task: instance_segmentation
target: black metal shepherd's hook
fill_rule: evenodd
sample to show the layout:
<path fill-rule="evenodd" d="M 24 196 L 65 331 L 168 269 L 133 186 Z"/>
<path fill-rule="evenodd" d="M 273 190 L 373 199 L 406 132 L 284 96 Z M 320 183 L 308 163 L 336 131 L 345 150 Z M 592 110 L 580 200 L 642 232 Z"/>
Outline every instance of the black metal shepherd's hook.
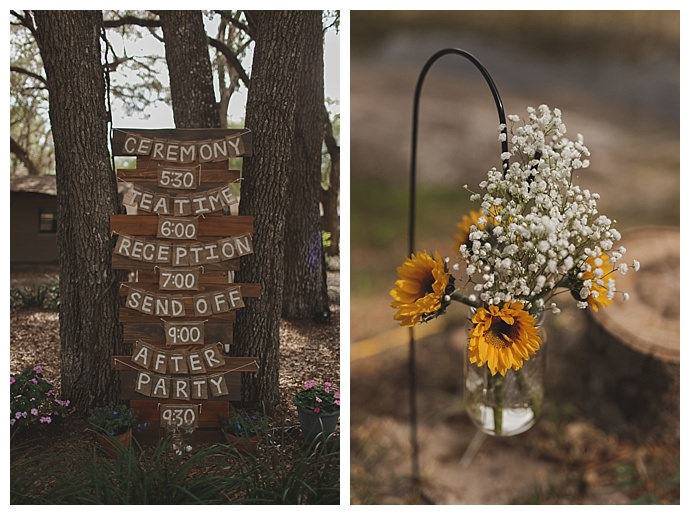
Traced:
<path fill-rule="evenodd" d="M 482 74 L 492 92 L 498 112 L 499 122 L 502 126 L 501 130 L 506 136 L 501 142 L 501 151 L 503 155 L 508 152 L 506 120 L 504 108 L 494 81 L 486 69 L 476 57 L 464 50 L 455 48 L 447 48 L 437 52 L 426 62 L 419 76 L 415 91 L 413 111 L 412 140 L 412 148 L 410 174 L 410 210 L 408 239 L 409 243 L 408 256 L 412 255 L 415 250 L 416 184 L 416 168 L 419 102 L 423 83 L 430 68 L 437 60 L 446 55 L 451 54 L 462 56 L 474 64 Z M 419 497 L 426 498 L 421 491 L 421 483 L 419 469 L 419 451 L 417 433 L 416 377 L 414 329 L 409 328 L 409 351 L 408 368 L 410 393 L 409 398 L 412 457 L 412 476 L 413 486 Z M 504 171 L 509 167 L 509 159 L 502 159 Z"/>

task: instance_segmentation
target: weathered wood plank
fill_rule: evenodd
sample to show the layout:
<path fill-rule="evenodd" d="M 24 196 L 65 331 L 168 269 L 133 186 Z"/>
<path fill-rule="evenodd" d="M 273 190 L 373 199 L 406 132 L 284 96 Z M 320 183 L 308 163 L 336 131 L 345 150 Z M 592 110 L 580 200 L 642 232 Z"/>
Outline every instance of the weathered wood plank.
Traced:
<path fill-rule="evenodd" d="M 121 283 L 119 293 L 120 297 L 126 297 L 130 288 L 135 288 L 144 290 L 154 294 L 177 295 L 182 295 L 186 297 L 206 292 L 212 292 L 217 290 L 217 287 L 203 287 L 199 290 L 189 291 L 175 291 L 177 292 L 167 291 L 163 292 L 158 289 L 158 282 L 147 282 L 139 281 L 137 282 L 129 282 Z M 260 297 L 261 292 L 261 285 L 257 283 L 223 283 L 228 286 L 240 286 L 241 297 L 254 298 Z M 191 298 L 184 298 L 184 304 L 186 312 L 193 312 L 194 306 Z"/>
<path fill-rule="evenodd" d="M 258 371 L 259 364 L 256 357 L 233 357 L 225 356 L 225 364 L 212 370 L 213 374 L 225 373 L 229 372 L 246 373 L 250 372 L 253 373 Z M 131 356 L 113 356 L 111 360 L 111 366 L 113 370 L 124 371 L 130 371 L 135 372 L 139 370 L 146 371 L 133 363 Z"/>
<path fill-rule="evenodd" d="M 144 185 L 149 188 L 158 191 L 170 193 L 174 193 L 174 191 L 166 188 L 157 188 L 158 179 L 157 172 L 157 167 L 143 168 L 138 165 L 137 169 L 121 169 L 117 170 L 117 175 L 118 179 L 127 182 Z M 194 191 L 201 192 L 216 186 L 225 185 L 237 181 L 240 177 L 242 173 L 238 170 L 219 170 L 207 169 L 202 167 L 201 177 L 202 185 Z M 185 193 L 181 189 L 179 193 Z"/>
<path fill-rule="evenodd" d="M 153 274 L 157 274 L 154 270 L 154 266 L 170 266 L 163 264 L 155 265 L 155 264 L 131 259 L 113 252 L 112 257 L 112 269 L 137 271 L 139 277 L 143 277 L 149 282 L 154 282 Z M 204 266 L 204 271 L 200 279 L 202 284 L 216 284 L 216 280 L 221 281 L 221 276 L 227 277 L 228 271 L 238 271 L 240 268 L 240 259 L 234 259 L 216 263 L 207 263 L 203 265 L 190 265 L 193 266 Z"/>
<path fill-rule="evenodd" d="M 160 417 L 159 409 L 161 404 L 197 405 L 201 403 L 201 409 L 199 410 L 198 429 L 215 428 L 220 428 L 220 415 L 228 416 L 231 410 L 230 403 L 226 400 L 183 401 L 162 402 L 158 399 L 153 400 L 140 397 L 130 399 L 130 407 L 138 412 L 138 423 L 145 422 L 149 422 L 150 426 L 158 428 Z"/>
<path fill-rule="evenodd" d="M 213 216 L 199 219 L 198 232 L 198 237 L 224 237 L 237 236 L 248 233 L 253 234 L 254 230 L 253 226 L 254 216 Z M 158 229 L 158 215 L 110 215 L 110 228 L 112 232 L 133 236 L 145 236 L 156 237 Z"/>
<path fill-rule="evenodd" d="M 122 324 L 135 323 L 149 323 L 156 320 L 160 321 L 162 318 L 155 315 L 150 315 L 125 307 L 121 307 L 119 311 L 119 319 Z M 227 312 L 210 315 L 204 317 L 205 320 L 216 322 L 231 321 L 236 321 L 236 310 L 232 310 Z M 193 321 L 199 321 L 199 317 L 194 318 L 193 310 L 187 310 L 187 317 L 171 318 L 168 319 L 172 321 L 182 321 L 186 320 Z"/>
<path fill-rule="evenodd" d="M 165 344 L 165 336 L 163 324 L 159 320 L 158 322 L 140 323 L 128 323 L 123 325 L 123 340 L 126 345 L 132 345 L 138 340 L 143 340 L 149 343 L 164 346 Z M 234 327 L 233 322 L 215 323 L 209 322 L 204 325 L 204 343 L 213 343 L 217 342 L 227 345 L 232 345 L 233 341 Z M 187 348 L 184 346 L 175 345 L 165 347 L 169 349 Z"/>

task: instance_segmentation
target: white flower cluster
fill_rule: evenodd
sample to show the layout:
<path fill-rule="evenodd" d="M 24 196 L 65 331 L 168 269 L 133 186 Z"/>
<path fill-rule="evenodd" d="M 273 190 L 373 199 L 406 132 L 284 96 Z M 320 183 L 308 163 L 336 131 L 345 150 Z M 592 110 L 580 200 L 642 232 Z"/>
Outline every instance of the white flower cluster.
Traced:
<path fill-rule="evenodd" d="M 622 235 L 613 227 L 614 222 L 597 211 L 598 195 L 573 184 L 573 171 L 588 168 L 590 153 L 579 133 L 574 141 L 565 137 L 566 127 L 561 118 L 561 111 L 541 104 L 538 109 L 528 108 L 528 119 L 521 125 L 519 116 L 509 115 L 509 127 L 499 126 L 500 140 L 508 130 L 511 151 L 502 155 L 502 159 L 511 159 L 511 165 L 501 170 L 493 168 L 479 185 L 483 193 L 472 193 L 471 200 L 481 202 L 482 215 L 470 231 L 468 243 L 460 246 L 460 256 L 465 263 L 476 298 L 483 304 L 500 304 L 512 300 L 522 301 L 530 308 L 558 310 L 556 303 L 546 304 L 555 288 L 564 287 L 578 293 L 585 307 L 588 296 L 596 297 L 601 292 L 594 285 L 608 288 L 605 295 L 610 298 L 616 293 L 614 280 L 607 278 L 601 258 L 605 254 L 609 263 L 624 273 L 628 266 L 619 263 L 625 251 L 624 247 L 613 248 Z M 596 263 L 594 268 L 587 262 L 588 258 Z"/>

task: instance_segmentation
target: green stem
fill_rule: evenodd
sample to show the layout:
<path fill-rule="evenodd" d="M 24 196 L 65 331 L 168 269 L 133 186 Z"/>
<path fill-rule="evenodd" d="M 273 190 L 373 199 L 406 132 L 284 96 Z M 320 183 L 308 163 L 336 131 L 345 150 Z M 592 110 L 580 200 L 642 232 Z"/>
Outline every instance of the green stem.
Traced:
<path fill-rule="evenodd" d="M 490 383 L 493 383 L 495 395 L 495 402 L 493 408 L 494 428 L 494 432 L 497 437 L 502 435 L 503 410 L 502 409 L 504 393 L 505 380 L 505 376 L 490 376 Z"/>

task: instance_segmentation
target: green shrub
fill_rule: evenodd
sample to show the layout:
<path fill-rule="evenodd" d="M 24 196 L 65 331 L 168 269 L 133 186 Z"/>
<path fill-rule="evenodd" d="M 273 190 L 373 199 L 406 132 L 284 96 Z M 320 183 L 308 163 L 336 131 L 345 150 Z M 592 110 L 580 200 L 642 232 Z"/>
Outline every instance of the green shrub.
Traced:
<path fill-rule="evenodd" d="M 49 310 L 55 310 L 59 309 L 60 302 L 59 295 L 59 279 L 56 276 L 36 285 L 17 285 L 11 286 L 10 291 L 11 309 L 31 308 L 39 308 Z"/>

